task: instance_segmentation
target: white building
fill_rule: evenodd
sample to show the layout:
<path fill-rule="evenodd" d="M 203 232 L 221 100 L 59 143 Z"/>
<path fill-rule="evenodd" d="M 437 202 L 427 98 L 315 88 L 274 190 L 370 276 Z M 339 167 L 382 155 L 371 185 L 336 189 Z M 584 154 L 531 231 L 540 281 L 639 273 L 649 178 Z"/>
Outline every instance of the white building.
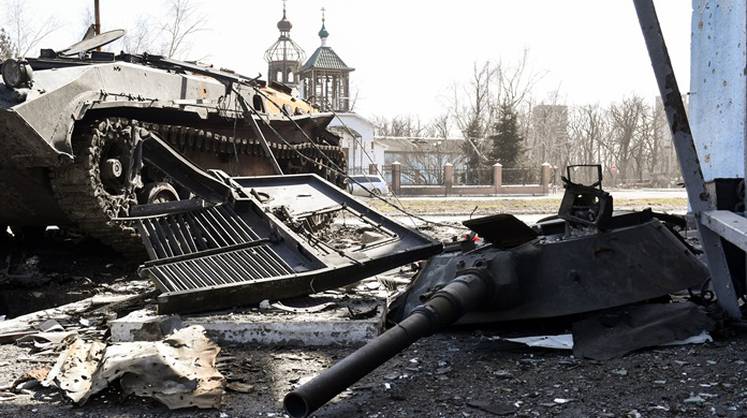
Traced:
<path fill-rule="evenodd" d="M 348 173 L 355 174 L 361 174 L 368 173 L 369 166 L 372 162 L 378 164 L 379 169 L 383 163 L 383 151 L 381 151 L 381 159 L 377 159 L 377 153 L 374 147 L 374 126 L 372 122 L 357 113 L 349 112 L 344 113 L 337 113 L 329 125 L 327 129 L 342 137 L 341 144 L 347 156 L 347 161 Z"/>

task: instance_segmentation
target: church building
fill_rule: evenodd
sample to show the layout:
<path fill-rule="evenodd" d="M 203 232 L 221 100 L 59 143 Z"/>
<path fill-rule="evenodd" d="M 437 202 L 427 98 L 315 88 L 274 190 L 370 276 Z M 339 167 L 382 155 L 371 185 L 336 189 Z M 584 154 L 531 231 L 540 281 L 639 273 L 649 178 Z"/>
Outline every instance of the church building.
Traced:
<path fill-rule="evenodd" d="M 342 138 L 342 145 L 348 157 L 348 173 L 353 174 L 368 173 L 369 165 L 374 158 L 374 126 L 369 120 L 354 112 L 355 97 L 351 97 L 350 73 L 355 69 L 346 64 L 342 59 L 328 44 L 329 33 L 326 27 L 325 9 L 322 9 L 322 27 L 318 33 L 320 44 L 307 60 L 303 48 L 291 39 L 290 33 L 292 25 L 288 18 L 284 0 L 282 19 L 276 24 L 281 36 L 265 51 L 265 59 L 268 64 L 268 81 L 282 83 L 296 90 L 301 97 L 315 105 L 322 112 L 328 112 L 334 115 L 328 127 Z"/>

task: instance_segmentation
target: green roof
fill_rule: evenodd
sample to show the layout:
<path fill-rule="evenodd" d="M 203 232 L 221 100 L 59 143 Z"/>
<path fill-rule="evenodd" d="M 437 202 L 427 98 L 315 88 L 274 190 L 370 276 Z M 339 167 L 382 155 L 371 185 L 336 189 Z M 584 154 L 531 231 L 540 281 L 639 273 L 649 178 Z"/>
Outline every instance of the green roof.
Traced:
<path fill-rule="evenodd" d="M 331 47 L 324 46 L 320 46 L 308 59 L 301 69 L 302 72 L 314 69 L 323 69 L 342 70 L 353 71 L 354 69 L 347 66 L 337 54 L 333 51 Z"/>

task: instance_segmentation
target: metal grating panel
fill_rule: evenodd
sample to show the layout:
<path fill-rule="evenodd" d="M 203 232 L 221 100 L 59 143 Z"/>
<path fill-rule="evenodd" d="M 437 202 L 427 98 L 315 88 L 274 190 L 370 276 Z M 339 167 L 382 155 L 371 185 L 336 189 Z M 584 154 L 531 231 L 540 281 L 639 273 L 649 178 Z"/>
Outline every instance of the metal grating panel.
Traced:
<path fill-rule="evenodd" d="M 151 260 L 144 265 L 140 272 L 147 274 L 162 291 L 169 292 L 181 292 L 243 282 L 249 282 L 261 279 L 292 275 L 294 271 L 271 247 L 268 239 L 261 238 L 231 206 L 223 204 L 190 210 L 138 218 L 138 225 Z"/>
<path fill-rule="evenodd" d="M 261 239 L 244 220 L 228 205 L 218 205 L 193 211 L 146 217 L 138 219 L 140 232 L 151 259 L 161 259 L 182 256 L 208 250 L 244 244 L 256 241 Z"/>
<path fill-rule="evenodd" d="M 276 277 L 294 274 L 293 269 L 283 260 L 268 245 L 264 244 L 246 248 L 242 248 L 195 258 L 190 258 L 175 262 L 157 265 L 146 268 L 158 287 L 167 292 L 176 292 L 242 282 L 250 282 L 258 279 Z"/>

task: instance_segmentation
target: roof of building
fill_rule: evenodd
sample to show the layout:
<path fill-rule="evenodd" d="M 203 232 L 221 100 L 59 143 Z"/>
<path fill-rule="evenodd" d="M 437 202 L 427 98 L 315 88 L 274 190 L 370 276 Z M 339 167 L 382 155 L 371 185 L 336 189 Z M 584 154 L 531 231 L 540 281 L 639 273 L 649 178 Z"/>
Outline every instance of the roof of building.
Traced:
<path fill-rule="evenodd" d="M 357 131 L 347 126 L 338 125 L 336 126 L 328 126 L 327 129 L 334 132 L 335 133 L 343 134 L 344 135 L 346 134 L 353 137 L 361 138 L 363 136 Z"/>
<path fill-rule="evenodd" d="M 308 71 L 314 69 L 329 69 L 336 70 L 353 71 L 355 68 L 348 67 L 332 48 L 327 46 L 320 46 L 309 58 L 303 66 L 301 71 Z"/>
<path fill-rule="evenodd" d="M 374 137 L 374 145 L 384 147 L 386 152 L 409 153 L 446 153 L 455 154 L 462 153 L 462 147 L 465 141 L 460 138 L 433 138 L 411 137 Z"/>

